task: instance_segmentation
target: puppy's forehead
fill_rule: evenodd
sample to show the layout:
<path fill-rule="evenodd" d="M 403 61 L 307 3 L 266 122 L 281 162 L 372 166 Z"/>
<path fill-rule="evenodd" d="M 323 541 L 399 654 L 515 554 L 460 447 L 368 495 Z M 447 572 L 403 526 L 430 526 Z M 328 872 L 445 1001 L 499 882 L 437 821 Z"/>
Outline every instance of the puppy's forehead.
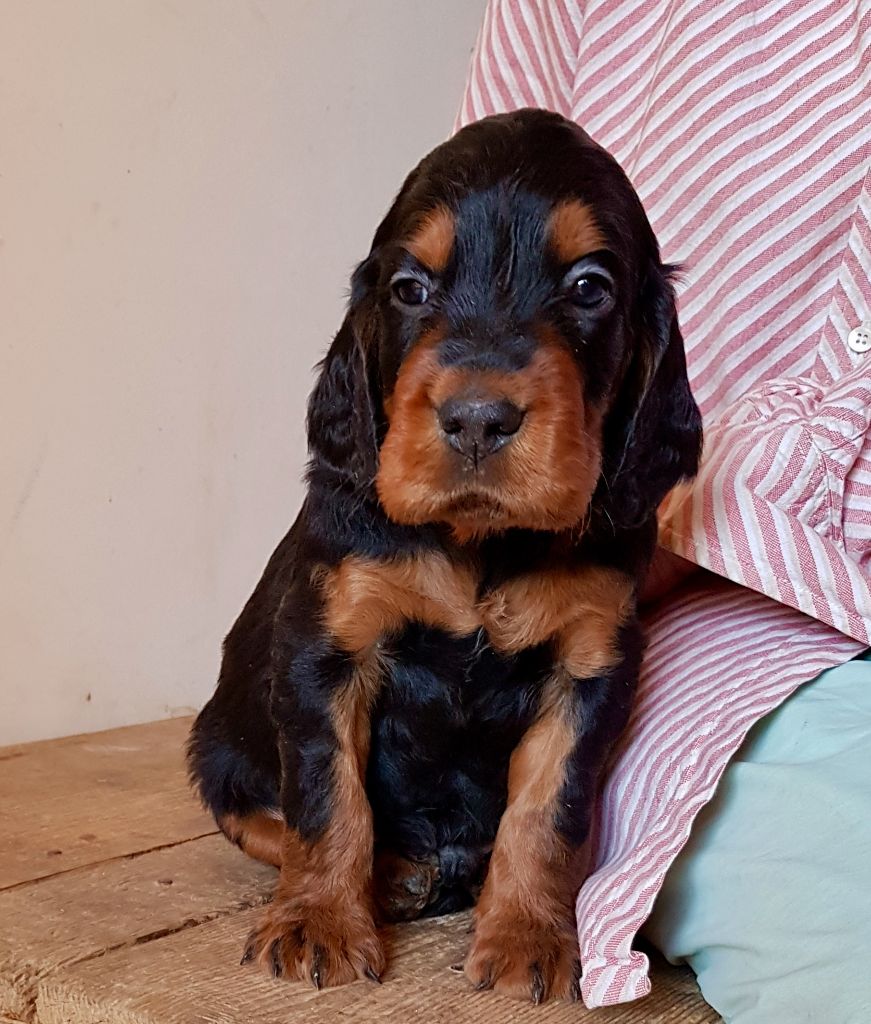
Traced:
<path fill-rule="evenodd" d="M 561 265 L 575 263 L 589 253 L 605 247 L 605 239 L 592 206 L 580 198 L 552 199 L 508 185 L 502 185 L 438 202 L 422 214 L 406 240 L 405 246 L 419 262 L 436 274 L 442 274 L 452 262 L 459 274 L 475 276 L 480 280 L 498 275 L 521 279 L 530 273 L 541 269 L 544 260 Z"/>

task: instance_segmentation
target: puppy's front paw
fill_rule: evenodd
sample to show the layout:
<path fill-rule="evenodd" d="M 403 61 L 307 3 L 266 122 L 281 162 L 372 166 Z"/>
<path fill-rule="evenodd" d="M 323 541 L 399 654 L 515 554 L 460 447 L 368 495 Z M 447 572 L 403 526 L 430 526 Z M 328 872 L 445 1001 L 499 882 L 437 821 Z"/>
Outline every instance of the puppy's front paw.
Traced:
<path fill-rule="evenodd" d="M 319 988 L 344 984 L 363 978 L 378 981 L 387 961 L 369 910 L 362 906 L 306 905 L 296 901 L 278 899 L 265 909 L 260 922 L 250 935 L 242 959 L 243 965 L 254 961 L 271 976 L 305 980 Z"/>
<path fill-rule="evenodd" d="M 538 1004 L 549 998 L 575 1001 L 579 998 L 580 969 L 577 938 L 572 929 L 556 929 L 550 924 L 519 915 L 508 917 L 490 912 L 481 916 L 476 925 L 474 940 L 464 967 L 465 973 L 476 989 L 491 989 L 509 996 Z"/>

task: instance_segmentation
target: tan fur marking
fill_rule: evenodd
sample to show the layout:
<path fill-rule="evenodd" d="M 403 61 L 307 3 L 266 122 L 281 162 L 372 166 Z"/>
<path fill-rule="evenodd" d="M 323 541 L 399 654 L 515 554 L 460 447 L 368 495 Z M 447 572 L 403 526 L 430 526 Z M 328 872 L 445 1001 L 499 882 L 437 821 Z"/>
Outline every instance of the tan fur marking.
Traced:
<path fill-rule="evenodd" d="M 598 567 L 564 568 L 555 566 L 513 579 L 489 595 L 480 605 L 482 620 L 494 649 L 511 654 L 555 638 L 558 660 L 573 678 L 587 678 L 612 668 L 618 656 L 615 643 L 617 631 L 633 612 L 635 607 L 634 584 L 625 574 L 613 569 Z"/>
<path fill-rule="evenodd" d="M 555 641 L 557 660 L 573 678 L 587 678 L 612 668 L 617 658 L 616 633 L 635 609 L 634 585 L 628 577 L 617 570 L 599 567 L 566 568 L 554 566 L 515 578 L 477 602 L 477 572 L 474 563 L 454 563 L 445 556 L 433 553 L 381 561 L 349 555 L 337 569 L 323 572 L 321 582 L 325 598 L 324 623 L 341 648 L 357 655 L 371 650 L 384 637 L 401 629 L 410 620 L 441 628 L 456 635 L 468 635 L 483 625 L 493 648 L 508 655 L 551 640 Z"/>
<path fill-rule="evenodd" d="M 578 200 L 570 200 L 559 204 L 554 209 L 549 220 L 549 238 L 551 247 L 560 263 L 568 264 L 576 262 L 589 253 L 605 247 L 605 241 L 590 207 Z"/>
<path fill-rule="evenodd" d="M 333 703 L 331 716 L 336 736 L 333 764 L 332 786 L 328 798 L 331 805 L 330 823 L 323 837 L 313 844 L 305 844 L 293 830 L 288 832 L 283 851 L 282 882 L 315 897 L 316 902 L 333 899 L 337 893 L 359 894 L 367 888 L 371 873 L 373 843 L 371 810 L 364 785 L 370 738 L 369 709 L 376 696 L 380 675 L 375 656 L 363 660 L 353 684 L 345 688 Z M 291 876 L 305 876 L 305 885 L 296 886 L 291 881 Z"/>
<path fill-rule="evenodd" d="M 571 677 L 578 679 L 589 678 L 607 672 L 615 666 L 620 656 L 616 641 L 618 630 L 635 613 L 636 599 L 634 584 L 624 575 L 614 570 L 600 570 L 602 576 L 590 585 L 583 598 L 580 616 L 564 628 L 558 637 L 557 658 Z"/>
<path fill-rule="evenodd" d="M 264 812 L 259 812 L 254 814 L 243 816 L 230 813 L 223 816 L 218 823 L 225 835 L 251 857 L 265 863 L 280 867 L 282 862 L 282 849 L 285 827 L 280 817 L 274 817 Z"/>
<path fill-rule="evenodd" d="M 369 649 L 383 637 L 399 629 L 408 621 L 417 621 L 442 628 L 457 635 L 468 635 L 479 627 L 480 619 L 475 608 L 476 579 L 472 566 L 453 563 L 441 554 L 425 554 L 376 562 L 357 556 L 348 556 L 337 569 L 327 574 L 323 584 L 325 599 L 325 625 L 343 649 L 356 653 Z"/>
<path fill-rule="evenodd" d="M 524 736 L 511 757 L 508 784 L 508 804 L 500 822 L 486 880 L 479 905 L 479 915 L 491 912 L 496 906 L 521 907 L 530 911 L 542 909 L 553 915 L 558 901 L 560 915 L 564 908 L 563 883 L 553 877 L 553 866 L 564 867 L 568 856 L 565 844 L 556 831 L 554 821 L 558 796 L 564 781 L 565 765 L 575 743 L 575 732 L 568 720 L 566 704 L 555 683 L 537 720 Z"/>
<path fill-rule="evenodd" d="M 420 262 L 435 273 L 443 272 L 448 263 L 455 239 L 455 227 L 454 214 L 445 206 L 438 206 L 427 215 L 411 237 L 405 243 L 405 248 Z"/>
<path fill-rule="evenodd" d="M 496 990 L 522 998 L 530 999 L 531 969 L 539 967 L 548 995 L 570 999 L 576 980 L 577 953 L 573 922 L 573 896 L 581 880 L 582 854 L 569 849 L 555 828 L 555 817 L 567 761 L 575 744 L 575 732 L 569 719 L 563 681 L 555 678 L 545 696 L 540 716 L 521 741 L 510 760 L 508 804 L 500 822 L 488 872 L 475 913 L 475 937 L 464 971 L 476 985 L 494 977 Z"/>
<path fill-rule="evenodd" d="M 563 782 L 565 763 L 575 744 L 575 730 L 568 717 L 568 689 L 571 684 L 561 677 L 555 677 L 548 685 L 542 698 L 541 709 L 534 724 L 526 732 L 511 757 L 508 782 L 508 816 L 517 818 L 529 814 L 537 817 L 555 807 L 555 803 Z"/>
<path fill-rule="evenodd" d="M 440 336 L 437 331 L 422 339 L 402 364 L 391 400 L 390 425 L 381 449 L 376 488 L 384 511 L 395 521 L 413 525 L 437 521 L 450 524 L 459 543 L 467 543 L 494 531 L 517 527 L 556 531 L 578 526 L 586 513 L 601 468 L 601 411 L 586 405 L 577 363 L 554 332 L 544 327 L 539 330 L 540 345 L 528 367 L 514 373 L 474 372 L 440 366 L 436 349 Z M 480 471 L 472 477 L 441 434 L 436 411 L 447 398 L 470 387 L 495 398 L 507 398 L 526 412 L 523 424 L 511 443 L 483 463 Z"/>
<path fill-rule="evenodd" d="M 365 774 L 370 742 L 370 708 L 377 694 L 381 676 L 379 661 L 374 655 L 360 660 L 354 681 L 341 692 L 333 702 L 331 717 L 336 738 L 333 759 L 332 787 L 328 796 L 331 806 L 330 822 L 322 838 L 311 844 L 304 842 L 295 830 L 287 830 L 284 838 L 281 887 L 299 894 L 305 894 L 316 902 L 330 902 L 342 894 L 347 898 L 366 890 L 371 874 L 373 841 L 371 808 L 365 790 Z"/>
<path fill-rule="evenodd" d="M 378 976 L 385 966 L 384 953 L 373 921 L 372 874 L 374 844 L 372 811 L 364 788 L 370 740 L 369 711 L 382 677 L 375 655 L 360 660 L 355 680 L 334 701 L 331 715 L 336 737 L 331 791 L 327 797 L 331 805 L 330 822 L 324 834 L 314 842 L 305 842 L 296 830 L 285 828 L 281 851 L 281 869 L 276 893 L 252 939 L 253 955 L 266 970 L 273 973 L 278 956 L 283 974 L 313 980 L 318 985 L 343 984 L 372 971 Z"/>

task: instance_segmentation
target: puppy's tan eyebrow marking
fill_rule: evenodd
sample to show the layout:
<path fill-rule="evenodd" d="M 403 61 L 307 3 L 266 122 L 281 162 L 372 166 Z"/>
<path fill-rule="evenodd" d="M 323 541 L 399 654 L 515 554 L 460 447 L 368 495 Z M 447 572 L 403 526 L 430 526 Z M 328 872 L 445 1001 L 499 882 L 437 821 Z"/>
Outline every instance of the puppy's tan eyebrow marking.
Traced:
<path fill-rule="evenodd" d="M 591 208 L 580 200 L 568 200 L 558 204 L 551 213 L 548 224 L 548 236 L 551 249 L 560 263 L 567 264 L 576 262 L 589 253 L 606 247 L 605 241 Z"/>
<path fill-rule="evenodd" d="M 416 228 L 413 234 L 404 243 L 406 249 L 421 263 L 435 273 L 443 272 L 448 263 L 455 240 L 455 220 L 453 214 L 444 204 L 436 207 L 427 214 Z"/>

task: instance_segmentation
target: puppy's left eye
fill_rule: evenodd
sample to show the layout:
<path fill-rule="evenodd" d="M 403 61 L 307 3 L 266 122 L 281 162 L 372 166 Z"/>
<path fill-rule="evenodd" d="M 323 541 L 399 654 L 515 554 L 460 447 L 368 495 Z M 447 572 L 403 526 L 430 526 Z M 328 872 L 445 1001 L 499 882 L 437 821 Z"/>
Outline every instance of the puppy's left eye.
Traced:
<path fill-rule="evenodd" d="M 600 315 L 605 313 L 612 307 L 615 300 L 615 284 L 613 278 L 600 259 L 588 256 L 577 262 L 564 276 L 562 286 L 562 296 L 578 309 L 586 313 Z"/>
<path fill-rule="evenodd" d="M 610 281 L 602 275 L 590 272 L 585 272 L 573 282 L 570 297 L 574 303 L 584 309 L 593 310 L 605 304 L 612 297 L 612 286 Z"/>
<path fill-rule="evenodd" d="M 429 300 L 430 292 L 426 285 L 415 277 L 402 277 L 394 280 L 391 285 L 393 295 L 402 305 L 411 306 L 419 306 L 424 304 Z"/>

